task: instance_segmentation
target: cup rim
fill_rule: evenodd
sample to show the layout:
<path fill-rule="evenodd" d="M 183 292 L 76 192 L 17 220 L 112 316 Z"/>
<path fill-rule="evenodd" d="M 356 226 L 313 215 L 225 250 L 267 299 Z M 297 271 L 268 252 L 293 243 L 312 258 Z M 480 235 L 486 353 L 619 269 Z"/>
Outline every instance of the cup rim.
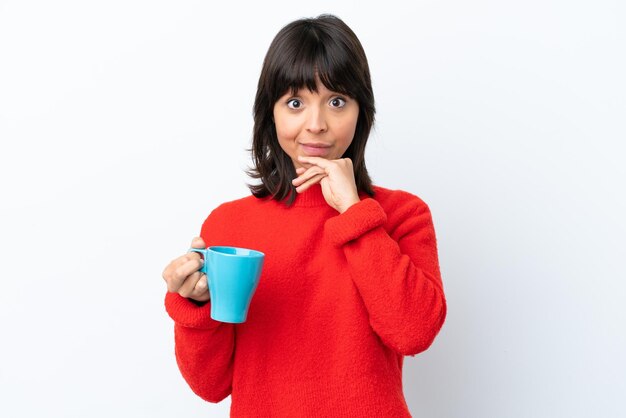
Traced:
<path fill-rule="evenodd" d="M 258 258 L 263 257 L 266 255 L 260 251 L 242 247 L 230 246 L 211 246 L 206 249 L 215 252 L 221 254 L 219 255 L 234 257 L 241 257 Z M 228 249 L 232 249 L 248 251 L 248 254 L 231 254 L 219 251 L 214 251 L 214 249 Z"/>

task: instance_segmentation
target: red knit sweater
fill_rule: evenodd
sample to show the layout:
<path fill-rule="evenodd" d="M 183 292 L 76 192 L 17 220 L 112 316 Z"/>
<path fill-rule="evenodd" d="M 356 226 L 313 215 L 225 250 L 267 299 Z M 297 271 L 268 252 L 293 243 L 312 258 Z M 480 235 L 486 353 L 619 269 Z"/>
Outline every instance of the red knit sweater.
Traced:
<path fill-rule="evenodd" d="M 444 322 L 446 306 L 439 270 L 435 234 L 428 206 L 417 197 L 408 193 L 376 187 L 374 199 L 361 194 L 361 201 L 340 214 L 326 203 L 318 184 L 299 195 L 291 208 L 277 201 L 248 197 L 223 204 L 214 210 L 203 224 L 201 235 L 207 245 L 228 245 L 256 249 L 266 254 L 263 272 L 245 323 L 237 325 L 217 322 L 210 318 L 210 302 L 201 308 L 175 293 L 166 294 L 166 309 L 175 322 L 175 352 L 180 371 L 194 392 L 210 402 L 218 402 L 231 394 L 231 417 L 410 417 L 402 389 L 403 356 L 416 354 L 428 348 Z"/>

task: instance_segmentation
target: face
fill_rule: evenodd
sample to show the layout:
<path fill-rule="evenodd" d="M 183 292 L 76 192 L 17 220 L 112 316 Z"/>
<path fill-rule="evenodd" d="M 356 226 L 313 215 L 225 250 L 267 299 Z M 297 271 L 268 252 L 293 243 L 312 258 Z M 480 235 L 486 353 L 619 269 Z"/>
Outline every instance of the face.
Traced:
<path fill-rule="evenodd" d="M 315 156 L 331 160 L 341 158 L 351 143 L 355 133 L 359 110 L 358 102 L 343 94 L 338 93 L 328 90 L 318 79 L 317 86 L 317 92 L 311 92 L 305 87 L 294 94 L 290 91 L 279 99 L 274 106 L 273 112 L 277 135 L 280 146 L 289 156 L 293 162 L 295 168 L 309 166 L 298 161 L 298 156 Z"/>

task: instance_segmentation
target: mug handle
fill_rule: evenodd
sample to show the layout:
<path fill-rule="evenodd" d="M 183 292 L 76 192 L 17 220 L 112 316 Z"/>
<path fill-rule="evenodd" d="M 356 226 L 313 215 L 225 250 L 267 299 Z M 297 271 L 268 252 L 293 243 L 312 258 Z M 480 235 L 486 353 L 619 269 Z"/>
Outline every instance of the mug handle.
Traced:
<path fill-rule="evenodd" d="M 202 266 L 199 270 L 199 271 L 208 275 L 208 260 L 207 255 L 208 249 L 190 248 L 188 252 L 195 252 L 199 253 L 203 256 L 204 262 Z"/>

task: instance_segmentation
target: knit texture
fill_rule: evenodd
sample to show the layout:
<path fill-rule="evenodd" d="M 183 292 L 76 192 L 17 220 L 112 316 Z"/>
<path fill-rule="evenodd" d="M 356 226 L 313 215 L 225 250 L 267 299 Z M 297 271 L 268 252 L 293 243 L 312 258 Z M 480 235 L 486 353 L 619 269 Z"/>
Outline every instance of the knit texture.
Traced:
<path fill-rule="evenodd" d="M 375 197 L 361 196 L 361 201 L 340 214 L 326 203 L 319 184 L 298 195 L 293 206 L 287 207 L 284 203 L 252 196 L 223 204 L 213 210 L 202 226 L 201 235 L 207 246 L 225 245 L 256 249 L 266 254 L 263 272 L 244 324 L 226 324 L 210 319 L 210 302 L 201 307 L 174 293 L 166 293 L 165 307 L 175 323 L 175 354 L 180 371 L 194 392 L 207 401 L 218 402 L 232 394 L 231 417 L 410 417 L 403 393 L 402 382 L 403 356 L 417 354 L 430 346 L 445 320 L 446 306 L 439 269 L 435 234 L 429 209 L 423 201 L 410 193 L 374 187 Z"/>

